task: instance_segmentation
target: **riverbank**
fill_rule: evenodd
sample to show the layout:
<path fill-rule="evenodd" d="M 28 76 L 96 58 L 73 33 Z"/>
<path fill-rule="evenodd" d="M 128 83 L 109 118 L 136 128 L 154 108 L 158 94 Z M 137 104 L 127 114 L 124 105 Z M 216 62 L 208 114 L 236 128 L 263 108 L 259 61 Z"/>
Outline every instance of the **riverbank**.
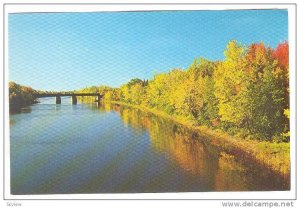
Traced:
<path fill-rule="evenodd" d="M 38 101 L 35 95 L 38 92 L 30 87 L 20 85 L 14 82 L 9 82 L 9 108 L 10 112 L 18 112 L 22 109 L 21 108 L 29 106 L 33 104 L 38 103 Z"/>
<path fill-rule="evenodd" d="M 203 126 L 195 126 L 193 123 L 182 117 L 168 115 L 167 113 L 154 109 L 149 108 L 144 106 L 139 106 L 117 101 L 111 101 L 111 103 L 136 108 L 173 121 L 177 123 L 199 132 L 201 135 L 205 136 L 210 139 L 211 144 L 222 149 L 224 151 L 233 154 L 238 157 L 242 154 L 246 156 L 250 157 L 255 160 L 259 163 L 273 170 L 281 175 L 285 177 L 289 177 L 290 173 L 290 143 L 279 143 L 263 141 L 251 140 L 247 140 L 232 136 L 227 133 L 220 130 L 213 130 L 207 127 Z"/>

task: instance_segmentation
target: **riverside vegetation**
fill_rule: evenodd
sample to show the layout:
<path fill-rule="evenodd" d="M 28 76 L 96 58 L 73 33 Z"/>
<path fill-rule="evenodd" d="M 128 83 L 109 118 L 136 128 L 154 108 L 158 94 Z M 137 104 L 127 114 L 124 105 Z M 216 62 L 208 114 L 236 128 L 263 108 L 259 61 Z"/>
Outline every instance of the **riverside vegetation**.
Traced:
<path fill-rule="evenodd" d="M 14 82 L 9 82 L 9 106 L 11 111 L 17 110 L 21 108 L 22 107 L 36 103 L 37 101 L 34 95 L 34 94 L 38 92 L 30 87 L 24 86 L 19 85 Z"/>
<path fill-rule="evenodd" d="M 159 73 L 149 80 L 133 79 L 119 88 L 112 88 L 108 86 L 95 86 L 77 90 L 75 92 L 96 93 L 104 94 L 104 101 L 126 105 L 148 111 L 158 115 L 172 119 L 177 122 L 210 136 L 213 143 L 223 146 L 228 149 L 238 150 L 238 154 L 247 154 L 283 175 L 290 174 L 290 148 L 289 143 L 290 139 L 289 122 L 289 83 L 288 42 L 281 43 L 274 49 L 266 46 L 262 43 L 256 43 L 246 46 L 236 41 L 230 41 L 224 51 L 225 59 L 221 61 L 210 61 L 203 58 L 197 58 L 186 70 L 175 68 L 166 73 Z M 18 106 L 32 104 L 35 100 L 33 93 L 39 92 L 27 87 L 23 87 L 11 82 L 9 87 L 10 93 L 10 106 Z M 95 98 L 83 97 L 84 102 L 93 101 Z"/>

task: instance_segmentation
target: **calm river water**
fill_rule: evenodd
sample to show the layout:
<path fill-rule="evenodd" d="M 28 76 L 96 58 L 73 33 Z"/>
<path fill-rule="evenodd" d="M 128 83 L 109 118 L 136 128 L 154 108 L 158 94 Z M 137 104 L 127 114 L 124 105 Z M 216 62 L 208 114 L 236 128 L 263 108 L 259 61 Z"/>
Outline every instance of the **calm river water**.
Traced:
<path fill-rule="evenodd" d="M 289 180 L 281 177 L 255 163 L 246 161 L 241 157 L 235 157 L 214 147 L 202 136 L 170 121 L 131 108 L 114 105 L 81 104 L 71 105 L 70 98 L 62 98 L 62 105 L 54 105 L 54 98 L 42 98 L 40 103 L 24 109 L 20 113 L 10 115 L 11 178 L 11 194 L 47 194 L 80 193 L 114 193 L 163 192 L 191 192 L 214 191 L 283 190 L 289 189 Z"/>

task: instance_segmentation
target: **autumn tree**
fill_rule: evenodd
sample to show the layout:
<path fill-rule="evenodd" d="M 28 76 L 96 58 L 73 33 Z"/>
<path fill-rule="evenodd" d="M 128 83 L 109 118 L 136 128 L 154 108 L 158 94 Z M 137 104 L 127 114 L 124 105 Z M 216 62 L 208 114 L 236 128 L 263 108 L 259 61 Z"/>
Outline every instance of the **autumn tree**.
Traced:
<path fill-rule="evenodd" d="M 248 103 L 249 103 L 249 97 L 247 97 L 247 88 L 248 78 L 244 70 L 246 65 L 245 59 L 246 49 L 241 44 L 234 41 L 230 41 L 224 53 L 225 57 L 224 61 L 217 64 L 213 77 L 215 84 L 215 95 L 218 100 L 218 104 L 220 120 L 223 122 L 225 129 L 232 127 L 242 128 L 248 120 L 250 111 Z"/>
<path fill-rule="evenodd" d="M 214 71 L 215 64 L 203 58 L 195 59 L 193 64 L 188 68 L 187 72 L 188 76 L 187 80 L 188 86 L 186 98 L 186 102 L 189 108 L 191 114 L 200 124 L 209 125 L 209 127 L 218 116 L 218 102 L 214 94 L 214 84 L 212 76 Z"/>

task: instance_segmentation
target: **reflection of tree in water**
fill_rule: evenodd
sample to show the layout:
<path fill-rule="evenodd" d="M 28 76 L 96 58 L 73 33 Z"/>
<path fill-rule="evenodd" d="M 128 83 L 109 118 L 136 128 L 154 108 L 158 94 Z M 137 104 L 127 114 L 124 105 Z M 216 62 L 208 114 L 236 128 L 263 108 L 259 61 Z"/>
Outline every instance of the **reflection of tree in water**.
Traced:
<path fill-rule="evenodd" d="M 223 152 L 221 148 L 217 148 L 211 145 L 207 138 L 200 135 L 196 132 L 175 123 L 169 120 L 158 117 L 150 113 L 143 112 L 137 109 L 116 105 L 102 105 L 107 110 L 113 110 L 119 113 L 121 118 L 126 125 L 130 125 L 134 130 L 139 131 L 143 129 L 148 131 L 153 150 L 165 155 L 176 165 L 180 167 L 193 176 L 204 180 L 206 185 L 216 191 L 233 190 L 243 190 L 278 189 L 278 184 L 282 184 L 281 179 L 276 177 L 255 163 L 250 164 L 240 160 L 244 157 L 237 158 L 230 154 Z M 262 175 L 262 173 L 267 173 L 267 175 Z M 272 179 L 273 183 L 268 182 Z"/>
<path fill-rule="evenodd" d="M 214 151 L 213 149 L 209 150 L 206 144 L 198 139 L 199 135 L 195 132 L 187 129 L 165 119 L 159 118 L 148 113 L 143 113 L 140 111 L 135 109 L 120 107 L 120 114 L 125 124 L 130 124 L 133 128 L 145 128 L 149 133 L 152 146 L 154 150 L 167 155 L 171 161 L 176 161 L 176 164 L 191 174 L 200 178 L 202 178 L 207 182 L 210 187 L 214 185 L 214 176 L 218 170 L 218 152 Z"/>

